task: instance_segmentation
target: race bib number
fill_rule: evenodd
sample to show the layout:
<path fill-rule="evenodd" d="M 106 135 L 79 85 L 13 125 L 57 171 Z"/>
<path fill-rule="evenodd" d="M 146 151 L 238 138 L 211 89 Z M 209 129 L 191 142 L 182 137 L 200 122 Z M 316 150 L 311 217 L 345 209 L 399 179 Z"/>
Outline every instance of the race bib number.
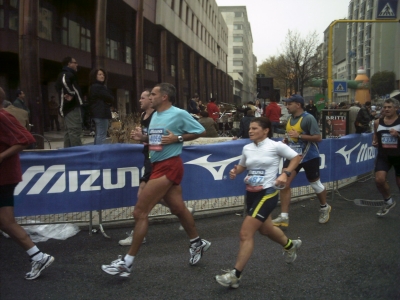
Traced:
<path fill-rule="evenodd" d="M 162 151 L 162 138 L 164 131 L 163 129 L 150 129 L 149 132 L 149 150 L 154 151 Z"/>
<path fill-rule="evenodd" d="M 387 133 L 383 133 L 381 137 L 381 140 L 382 148 L 397 148 L 398 144 L 398 138 L 393 136 L 392 135 Z"/>
<path fill-rule="evenodd" d="M 244 182 L 246 185 L 246 190 L 252 192 L 258 192 L 262 190 L 263 190 L 263 185 L 265 181 L 265 170 L 252 169 L 254 170 L 249 170 L 247 175 L 244 180 Z"/>
<path fill-rule="evenodd" d="M 302 145 L 298 144 L 295 144 L 291 143 L 290 145 L 289 143 L 289 147 L 295 151 L 300 155 L 302 155 L 302 150 L 303 152 Z"/>

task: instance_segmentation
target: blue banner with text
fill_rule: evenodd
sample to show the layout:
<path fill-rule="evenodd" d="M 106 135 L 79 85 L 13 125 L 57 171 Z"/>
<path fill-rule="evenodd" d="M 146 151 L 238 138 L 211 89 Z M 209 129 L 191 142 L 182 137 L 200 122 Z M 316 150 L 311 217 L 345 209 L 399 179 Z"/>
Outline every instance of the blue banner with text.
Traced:
<path fill-rule="evenodd" d="M 15 189 L 15 216 L 26 216 L 75 212 L 132 206 L 136 204 L 139 180 L 143 173 L 143 161 L 142 146 L 133 144 L 113 144 L 109 145 L 85 146 L 62 149 L 54 151 L 30 152 L 22 152 L 21 157 L 23 180 Z M 246 190 L 243 181 L 245 174 L 241 174 L 234 180 L 229 180 L 229 171 L 238 163 L 241 156 L 243 146 L 249 143 L 249 139 L 244 139 L 213 144 L 185 146 L 181 156 L 184 163 L 185 173 L 182 183 L 183 195 L 184 200 L 196 200 L 244 195 Z M 376 150 L 372 145 L 372 134 L 353 134 L 337 139 L 326 139 L 319 143 L 321 160 L 320 164 L 321 182 L 329 182 L 359 175 L 373 170 Z M 293 182 L 292 187 L 303 186 L 308 184 L 302 169 Z"/>

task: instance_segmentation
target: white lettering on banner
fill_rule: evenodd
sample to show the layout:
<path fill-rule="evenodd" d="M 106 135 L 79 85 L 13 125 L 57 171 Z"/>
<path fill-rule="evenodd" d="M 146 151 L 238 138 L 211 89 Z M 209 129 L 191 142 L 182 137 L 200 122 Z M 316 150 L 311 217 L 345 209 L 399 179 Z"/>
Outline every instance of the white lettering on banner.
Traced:
<path fill-rule="evenodd" d="M 344 116 L 326 116 L 326 120 L 346 120 L 346 117 Z"/>
<path fill-rule="evenodd" d="M 364 144 L 360 147 L 359 154 L 358 152 L 356 163 L 357 163 L 369 160 L 375 158 L 376 152 L 375 148 L 372 146 L 368 147 L 368 144 Z M 359 147 L 361 143 L 359 143 L 351 149 L 350 150 L 346 150 L 344 149 L 348 146 L 345 146 L 337 151 L 336 152 L 336 153 L 341 154 L 344 158 L 347 166 L 348 165 L 352 162 L 350 160 L 352 152 Z"/>
<path fill-rule="evenodd" d="M 359 153 L 358 154 L 356 163 L 357 163 L 365 161 L 376 158 L 375 157 L 376 149 L 372 146 L 368 147 L 368 144 L 363 144 L 360 149 Z"/>
<path fill-rule="evenodd" d="M 131 178 L 131 187 L 135 187 L 139 186 L 139 169 L 136 167 L 127 167 L 123 168 L 117 168 L 117 181 L 114 185 L 111 180 L 112 169 L 92 170 L 68 171 L 68 192 L 85 191 L 95 191 L 103 189 L 120 189 L 125 187 L 126 183 L 126 174 L 130 172 Z M 23 175 L 23 181 L 18 184 L 15 190 L 14 194 L 19 195 L 33 179 L 37 174 L 42 174 L 40 178 L 36 181 L 32 187 L 26 194 L 29 195 L 40 194 L 43 190 L 58 173 L 62 173 L 55 183 L 52 185 L 47 193 L 63 193 L 66 189 L 67 185 L 66 180 L 66 174 L 65 165 L 52 165 L 46 171 L 44 166 L 33 166 L 28 168 Z M 102 175 L 102 186 L 92 184 Z M 79 188 L 79 176 L 88 176 Z"/>
<path fill-rule="evenodd" d="M 215 181 L 216 180 L 222 180 L 224 172 L 227 166 L 233 162 L 238 160 L 242 157 L 240 156 L 239 156 L 224 160 L 215 162 L 208 162 L 208 157 L 212 155 L 210 154 L 184 163 L 187 164 L 197 165 L 206 169 L 213 175 Z M 218 171 L 215 169 L 219 167 Z"/>

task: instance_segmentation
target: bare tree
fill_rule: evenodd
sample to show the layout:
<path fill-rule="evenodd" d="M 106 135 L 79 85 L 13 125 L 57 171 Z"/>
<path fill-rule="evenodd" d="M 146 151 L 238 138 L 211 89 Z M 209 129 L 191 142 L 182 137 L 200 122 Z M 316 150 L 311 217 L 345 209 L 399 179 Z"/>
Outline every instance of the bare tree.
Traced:
<path fill-rule="evenodd" d="M 267 73 L 271 77 L 281 85 L 285 84 L 285 88 L 289 93 L 294 92 L 298 92 L 303 93 L 304 86 L 310 81 L 317 78 L 321 78 L 321 72 L 322 58 L 317 57 L 317 48 L 319 44 L 317 32 L 314 32 L 309 34 L 304 38 L 297 32 L 289 30 L 284 43 L 283 44 L 282 54 L 278 57 L 271 57 L 264 61 L 262 65 L 259 66 L 260 73 L 264 68 Z"/>

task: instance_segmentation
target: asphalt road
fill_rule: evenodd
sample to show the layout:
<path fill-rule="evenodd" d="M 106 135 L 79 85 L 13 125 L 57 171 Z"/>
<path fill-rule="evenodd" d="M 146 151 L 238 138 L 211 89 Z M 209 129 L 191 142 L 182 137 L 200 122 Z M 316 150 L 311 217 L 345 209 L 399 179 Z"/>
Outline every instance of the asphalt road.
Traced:
<path fill-rule="evenodd" d="M 0 237 L 0 300 L 15 299 L 400 299 L 400 205 L 398 189 L 392 188 L 398 201 L 397 206 L 382 219 L 374 216 L 378 208 L 356 206 L 351 200 L 356 198 L 379 200 L 379 195 L 371 179 L 341 189 L 334 201 L 329 201 L 332 207 L 331 218 L 327 224 L 318 224 L 318 201 L 312 198 L 291 205 L 290 226 L 285 231 L 290 238 L 300 237 L 303 242 L 296 261 L 291 265 L 285 264 L 281 247 L 263 236 L 256 235 L 255 250 L 243 274 L 241 285 L 238 289 L 226 289 L 215 282 L 214 275 L 222 273 L 221 269 L 233 268 L 239 244 L 238 236 L 242 218 L 233 214 L 197 219 L 196 223 L 202 237 L 213 243 L 197 266 L 189 266 L 188 240 L 184 232 L 178 230 L 178 223 L 154 224 L 150 226 L 146 244 L 141 249 L 134 263 L 134 271 L 130 278 L 110 276 L 102 271 L 100 265 L 109 263 L 128 250 L 116 244 L 129 228 L 106 229 L 112 239 L 107 239 L 99 234 L 90 237 L 86 231 L 82 231 L 75 236 L 63 241 L 53 239 L 38 245 L 40 249 L 55 256 L 56 260 L 38 279 L 31 281 L 24 280 L 24 274 L 30 270 L 30 265 L 23 250 L 8 238 Z M 394 181 L 392 175 L 389 181 L 394 188 Z"/>

